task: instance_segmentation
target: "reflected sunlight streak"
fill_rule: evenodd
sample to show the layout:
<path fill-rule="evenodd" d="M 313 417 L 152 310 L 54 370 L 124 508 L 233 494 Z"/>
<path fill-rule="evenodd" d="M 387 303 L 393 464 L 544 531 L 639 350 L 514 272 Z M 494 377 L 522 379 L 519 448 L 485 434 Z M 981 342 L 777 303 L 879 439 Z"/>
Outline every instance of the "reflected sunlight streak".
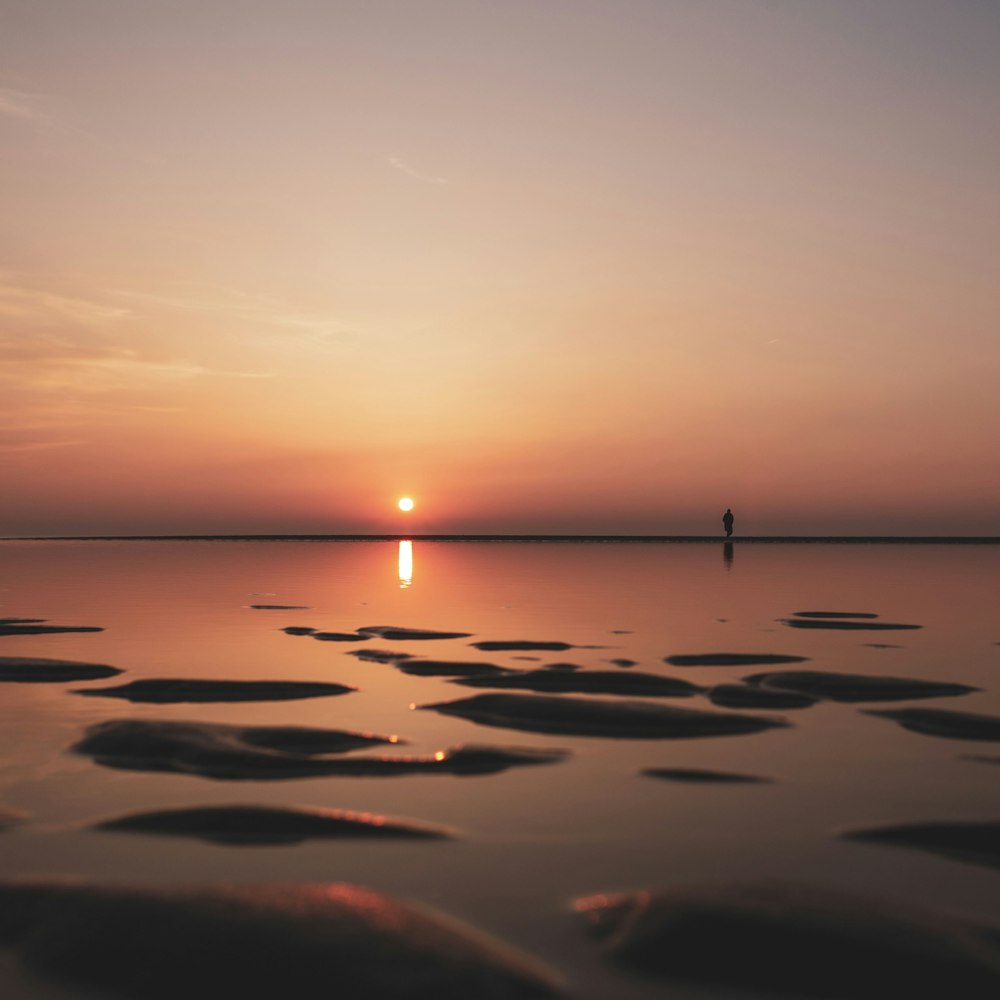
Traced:
<path fill-rule="evenodd" d="M 413 552 L 412 541 L 406 540 L 399 541 L 398 568 L 399 584 L 400 588 L 406 588 L 412 586 L 413 568 Z"/>

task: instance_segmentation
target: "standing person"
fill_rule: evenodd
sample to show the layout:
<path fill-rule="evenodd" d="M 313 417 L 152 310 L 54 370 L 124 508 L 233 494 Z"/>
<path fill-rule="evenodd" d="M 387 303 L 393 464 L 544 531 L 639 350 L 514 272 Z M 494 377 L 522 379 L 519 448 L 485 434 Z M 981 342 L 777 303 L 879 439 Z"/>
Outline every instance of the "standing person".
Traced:
<path fill-rule="evenodd" d="M 732 536 L 733 530 L 734 516 L 731 510 L 728 507 L 722 518 L 722 520 L 726 535 L 728 537 Z"/>

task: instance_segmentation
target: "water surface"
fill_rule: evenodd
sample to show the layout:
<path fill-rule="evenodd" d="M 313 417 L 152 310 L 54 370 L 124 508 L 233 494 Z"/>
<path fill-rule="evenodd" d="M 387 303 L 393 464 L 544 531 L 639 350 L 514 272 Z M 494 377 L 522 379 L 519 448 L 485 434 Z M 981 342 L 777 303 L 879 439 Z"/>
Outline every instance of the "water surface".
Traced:
<path fill-rule="evenodd" d="M 715 880 L 775 878 L 921 904 L 964 915 L 1000 919 L 1000 874 L 916 851 L 839 839 L 843 830 L 913 821 L 997 819 L 999 765 L 968 760 L 969 755 L 1000 756 L 998 744 L 935 738 L 906 730 L 863 709 L 918 706 L 1000 715 L 999 551 L 996 546 L 659 544 L 132 541 L 0 542 L 0 617 L 43 618 L 56 625 L 102 626 L 103 632 L 0 637 L 0 656 L 53 657 L 109 664 L 126 672 L 110 681 L 0 684 L 0 805 L 26 813 L 28 820 L 0 835 L 0 877 L 66 874 L 121 881 L 347 880 L 434 905 L 536 953 L 566 975 L 575 996 L 661 997 L 662 988 L 606 967 L 567 906 L 574 897 L 595 892 Z M 392 649 L 434 659 L 487 661 L 517 670 L 570 662 L 585 670 L 643 671 L 711 686 L 784 666 L 670 666 L 665 656 L 725 652 L 804 656 L 809 661 L 788 667 L 963 683 L 981 690 L 959 697 L 873 705 L 821 702 L 807 709 L 757 713 L 785 718 L 792 725 L 751 734 L 675 740 L 643 740 L 554 735 L 485 726 L 415 707 L 486 692 L 348 655 L 361 648 Z M 559 763 L 478 776 L 328 777 L 262 782 L 112 770 L 66 751 L 90 724 L 116 717 L 355 729 L 405 738 L 408 753 L 429 754 L 460 743 L 568 749 L 573 755 Z M 283 847 L 226 847 L 188 839 L 90 831 L 86 825 L 129 812 L 211 804 L 316 806 L 377 812 L 456 828 L 454 841 L 334 841 Z M 278 702 L 148 704 L 73 695 L 72 689 L 170 677 L 334 682 L 359 689 L 347 695 Z M 470 633 L 469 639 L 321 642 L 281 631 L 295 625 L 344 634 L 375 624 Z M 782 620 L 798 611 L 865 612 L 922 629 L 879 632 L 789 628 Z M 673 782 L 642 775 L 647 768 L 732 772 L 768 778 L 768 783 Z M 561 641 L 574 648 L 562 651 L 479 651 L 469 644 L 486 640 Z M 720 711 L 703 695 L 658 703 Z M 251 605 L 303 606 L 303 610 L 255 610 Z"/>

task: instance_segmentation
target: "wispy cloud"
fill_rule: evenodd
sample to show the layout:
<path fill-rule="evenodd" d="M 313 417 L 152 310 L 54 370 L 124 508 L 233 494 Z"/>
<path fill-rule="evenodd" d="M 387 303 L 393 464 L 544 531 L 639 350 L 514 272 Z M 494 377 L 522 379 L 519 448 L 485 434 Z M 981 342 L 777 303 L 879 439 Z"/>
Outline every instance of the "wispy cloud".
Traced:
<path fill-rule="evenodd" d="M 14 423 L 0 424 L 0 453 L 25 453 L 64 447 L 69 447 L 85 443 L 85 439 L 68 432 L 69 428 L 65 424 L 37 423 Z"/>
<path fill-rule="evenodd" d="M 389 155 L 386 160 L 390 166 L 412 178 L 422 182 L 437 185 L 443 185 L 448 183 L 446 178 L 439 176 L 425 173 L 416 169 L 400 157 L 393 155 Z"/>
<path fill-rule="evenodd" d="M 63 323 L 90 328 L 101 327 L 129 316 L 129 310 L 90 299 L 52 292 L 45 289 L 35 288 L 0 277 L 0 321 L 43 321 Z"/>
<path fill-rule="evenodd" d="M 27 453 L 82 445 L 88 442 L 84 439 L 70 439 L 48 440 L 29 442 L 6 442 L 0 438 L 0 454 Z"/>
<path fill-rule="evenodd" d="M 174 379 L 187 379 L 205 376 L 254 379 L 275 377 L 275 373 L 267 372 L 220 369 L 182 361 L 156 361 L 134 356 L 119 356 L 96 359 L 90 362 L 90 367 L 124 375 L 141 375 Z"/>
<path fill-rule="evenodd" d="M 40 95 L 17 90 L 12 88 L 0 87 L 0 115 L 14 118 L 30 122 L 47 122 L 51 119 L 44 109 L 45 99 Z"/>
<path fill-rule="evenodd" d="M 129 315 L 128 310 L 92 299 L 17 282 L 9 275 L 0 276 L 0 362 L 0 379 L 8 383 L 28 385 L 51 378 L 53 373 L 114 359 L 135 357 L 136 351 L 120 328 Z"/>
<path fill-rule="evenodd" d="M 277 376 L 274 372 L 241 370 L 241 364 L 207 363 L 193 350 L 182 352 L 138 303 L 124 302 L 102 292 L 81 294 L 54 281 L 44 282 L 9 272 L 0 274 L 0 457 L 9 462 L 47 461 L 47 453 L 89 448 L 109 435 L 132 427 L 167 426 L 205 395 L 196 384 L 205 383 L 214 399 L 222 390 L 219 379 L 269 379 Z"/>
<path fill-rule="evenodd" d="M 164 308 L 203 314 L 213 314 L 241 322 L 244 332 L 256 328 L 259 337 L 273 343 L 288 346 L 288 336 L 294 337 L 301 345 L 322 349 L 338 348 L 353 338 L 357 332 L 340 318 L 327 313 L 306 311 L 282 300 L 222 286 L 185 286 L 168 293 L 151 293 L 117 289 L 108 293 L 137 306 L 143 303 Z M 274 332 L 282 334 L 280 339 Z"/>
<path fill-rule="evenodd" d="M 0 383 L 41 390 L 75 389 L 84 392 L 106 391 L 120 385 L 134 388 L 137 380 L 154 381 L 191 379 L 208 376 L 247 378 L 272 377 L 272 373 L 211 368 L 188 358 L 171 357 L 163 347 L 156 348 L 148 337 L 143 338 L 143 325 L 135 310 L 115 303 L 17 283 L 9 275 L 0 279 L 0 362 Z"/>
<path fill-rule="evenodd" d="M 9 87 L 0 87 L 0 125 L 5 119 L 58 141 L 78 144 L 83 148 L 111 155 L 115 158 L 142 164 L 147 166 L 161 162 L 133 144 L 110 135 L 97 133 L 82 125 L 70 101 L 58 95 L 36 93 Z"/>
<path fill-rule="evenodd" d="M 159 360 L 145 357 L 130 349 L 114 345 L 91 345 L 84 349 L 67 348 L 62 345 L 50 345 L 50 352 L 46 354 L 44 348 L 27 358 L 16 343 L 8 353 L 4 340 L 0 336 L 0 360 L 14 360 L 25 362 L 20 365 L 8 364 L 0 373 L 0 384 L 9 383 L 25 389 L 56 391 L 72 390 L 79 393 L 99 393 L 120 388 L 134 390 L 146 383 L 178 382 L 207 377 L 217 378 L 266 379 L 277 377 L 276 373 L 213 368 L 183 360 Z M 147 411 L 160 411 L 160 407 L 146 407 Z"/>

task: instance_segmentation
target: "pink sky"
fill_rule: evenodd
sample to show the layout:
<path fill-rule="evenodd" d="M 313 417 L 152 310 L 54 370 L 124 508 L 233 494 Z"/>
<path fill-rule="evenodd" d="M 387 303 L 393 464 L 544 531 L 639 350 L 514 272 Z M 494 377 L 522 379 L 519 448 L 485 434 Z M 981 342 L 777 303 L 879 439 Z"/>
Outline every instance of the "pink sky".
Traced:
<path fill-rule="evenodd" d="M 1000 177 L 1000 10 L 971 0 L 861 2 L 420 0 L 134 3 L 129 0 L 15 0 L 0 5 L 0 184 L 5 203 L 0 255 L 0 534 L 424 531 L 712 533 L 729 505 L 743 533 L 994 534 L 998 506 Z M 406 493 L 418 502 L 406 519 L 394 507 Z"/>

